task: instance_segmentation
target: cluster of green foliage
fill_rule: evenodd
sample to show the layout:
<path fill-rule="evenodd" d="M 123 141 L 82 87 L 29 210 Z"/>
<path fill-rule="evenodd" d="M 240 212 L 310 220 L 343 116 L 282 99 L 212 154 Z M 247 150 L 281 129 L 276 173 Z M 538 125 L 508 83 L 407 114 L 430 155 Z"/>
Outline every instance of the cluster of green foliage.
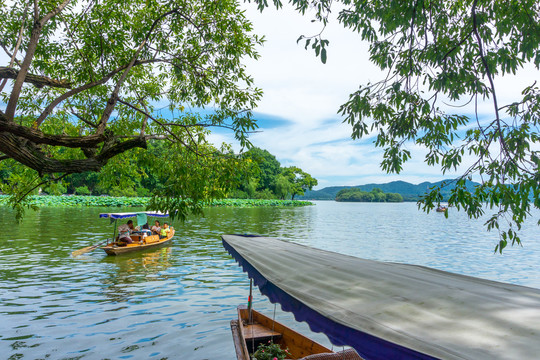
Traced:
<path fill-rule="evenodd" d="M 262 91 L 256 87 L 244 64 L 247 59 L 258 59 L 256 47 L 262 44 L 263 38 L 253 33 L 253 27 L 236 0 L 194 0 L 148 1 L 126 0 L 119 6 L 117 1 L 62 0 L 0 1 L 0 51 L 5 62 L 0 68 L 0 161 L 8 173 L 1 191 L 11 195 L 10 202 L 19 215 L 30 204 L 24 199 L 39 188 L 57 194 L 65 191 L 85 193 L 84 185 L 92 194 L 106 192 L 113 195 L 149 195 L 147 186 L 139 187 L 137 182 L 152 181 L 149 173 L 158 178 L 161 186 L 153 189 L 150 206 L 157 210 L 169 210 L 181 218 L 190 213 L 199 214 L 202 204 L 223 196 L 236 187 L 235 178 L 243 163 L 225 146 L 213 146 L 207 142 L 208 129 L 214 127 L 229 129 L 243 148 L 249 146 L 247 135 L 257 127 L 251 111 L 262 96 Z M 155 153 L 143 154 L 147 148 L 158 147 L 158 142 L 169 150 L 166 157 L 156 157 Z M 134 161 L 145 158 L 147 169 L 134 168 Z"/>
<path fill-rule="evenodd" d="M 339 191 L 334 199 L 339 202 L 404 202 L 403 197 L 398 193 L 384 193 L 381 189 L 377 188 L 372 189 L 370 192 L 364 191 L 358 188 L 347 188 Z"/>
<path fill-rule="evenodd" d="M 275 359 L 282 360 L 289 356 L 289 353 L 287 349 L 282 349 L 279 344 L 276 344 L 269 340 L 268 344 L 263 343 L 259 345 L 255 353 L 251 354 L 253 358 L 259 360 L 273 360 Z"/>
<path fill-rule="evenodd" d="M 236 191 L 232 192 L 230 197 L 237 198 L 284 199 L 290 197 L 292 201 L 298 195 L 304 195 L 306 190 L 310 190 L 319 183 L 316 179 L 296 166 L 282 167 L 277 158 L 266 150 L 255 147 L 253 147 L 243 154 L 243 158 L 250 164 L 249 171 L 241 180 L 241 184 Z"/>
<path fill-rule="evenodd" d="M 108 195 L 116 197 L 147 197 L 152 194 L 163 193 L 170 182 L 169 174 L 179 170 L 189 158 L 189 153 L 184 152 L 185 159 L 179 157 L 162 142 L 149 142 L 147 151 L 133 150 L 112 160 L 99 172 L 87 172 L 68 175 L 59 182 L 54 182 L 42 188 L 42 193 L 53 195 L 71 194 L 82 195 Z M 181 174 L 184 179 L 191 177 L 200 184 L 207 184 L 215 178 L 214 185 L 218 188 L 222 187 L 224 191 L 216 191 L 215 198 L 262 199 L 284 199 L 288 197 L 292 200 L 317 184 L 317 180 L 297 167 L 281 167 L 275 156 L 259 148 L 253 147 L 237 159 L 237 167 L 229 170 L 235 173 L 233 179 L 219 178 L 218 172 L 222 171 L 223 166 L 198 166 L 195 160 Z M 0 186 L 8 187 L 14 175 L 5 163 L 0 163 Z M 226 154 L 220 154 L 222 160 L 226 160 Z M 33 193 L 37 194 L 40 189 L 35 189 Z M 205 158 L 204 165 L 209 162 Z"/>
<path fill-rule="evenodd" d="M 358 34 L 359 38 L 369 43 L 369 58 L 383 73 L 378 81 L 362 84 L 339 109 L 344 121 L 351 125 L 353 139 L 375 134 L 375 145 L 384 149 L 383 171 L 399 173 L 411 156 L 409 144 L 426 149 L 425 162 L 446 172 L 465 169 L 458 181 L 449 181 L 430 190 L 418 204 L 429 212 L 442 201 L 441 188 L 453 186 L 448 204 L 465 210 L 469 217 L 478 218 L 484 214 L 486 207 L 495 211 L 486 224 L 488 230 L 494 229 L 501 234 L 496 250 L 500 251 L 509 244 L 520 243 L 518 231 L 533 206 L 540 208 L 540 152 L 537 145 L 540 141 L 540 88 L 538 84 L 540 63 L 540 2 L 536 0 L 506 1 L 482 0 L 446 1 L 358 0 L 288 0 L 298 12 L 312 16 L 324 28 L 332 19 L 331 14 L 337 14 L 337 21 L 344 27 Z M 514 74 L 529 67 L 537 70 L 528 73 L 528 82 L 510 98 L 499 96 L 500 77 Z M 301 36 L 298 41 L 304 39 L 306 48 L 311 47 L 324 64 L 330 56 L 329 43 L 322 32 L 313 36 Z M 481 179 L 473 191 L 467 188 L 466 180 Z M 269 3 L 265 0 L 254 0 L 262 12 Z M 477 111 L 485 104 L 489 106 L 487 115 Z M 282 0 L 273 0 L 274 6 L 282 8 Z"/>
<path fill-rule="evenodd" d="M 60 196 L 46 195 L 48 196 L 38 195 L 33 195 L 28 197 L 29 203 L 36 206 L 57 207 L 86 206 L 84 207 L 147 207 L 151 200 L 151 197 L 123 197 L 101 196 L 86 196 L 80 195 Z M 257 199 L 216 199 L 205 204 L 206 207 L 295 207 L 312 205 L 312 203 L 307 201 L 279 200 L 275 199 L 271 200 Z M 0 205 L 7 205 L 9 199 L 7 195 L 0 196 Z"/>

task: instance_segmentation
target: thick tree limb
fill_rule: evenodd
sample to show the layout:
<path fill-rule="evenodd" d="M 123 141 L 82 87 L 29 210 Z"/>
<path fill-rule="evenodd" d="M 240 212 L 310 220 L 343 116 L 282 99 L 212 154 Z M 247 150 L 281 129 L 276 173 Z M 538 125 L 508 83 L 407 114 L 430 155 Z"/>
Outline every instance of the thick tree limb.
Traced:
<path fill-rule="evenodd" d="M 13 121 L 17 104 L 20 96 L 22 87 L 29 69 L 41 35 L 42 25 L 39 21 L 36 21 L 33 26 L 30 38 L 28 45 L 26 49 L 26 54 L 16 78 L 13 86 L 7 106 L 6 111 L 6 115 L 9 121 Z"/>
<path fill-rule="evenodd" d="M 60 88 L 71 88 L 71 84 L 67 79 L 60 80 L 52 79 L 48 77 L 39 75 L 29 74 L 27 72 L 24 82 L 30 83 L 34 85 L 39 88 L 46 86 Z M 16 79 L 20 71 L 13 68 L 7 67 L 0 67 L 0 79 Z"/>
<path fill-rule="evenodd" d="M 72 148 L 76 148 L 95 147 L 107 138 L 102 134 L 94 134 L 81 137 L 61 135 L 56 135 L 46 134 L 37 129 L 16 124 L 17 123 L 5 121 L 0 114 L 0 131 L 21 137 L 31 141 L 36 144 L 42 144 L 56 146 L 62 146 Z"/>
<path fill-rule="evenodd" d="M 0 132 L 0 152 L 6 155 L 22 164 L 35 170 L 40 174 L 64 173 L 69 174 L 90 171 L 98 171 L 107 163 L 110 158 L 129 150 L 137 147 L 142 148 L 146 148 L 146 139 L 139 137 L 122 142 L 116 142 L 112 141 L 104 147 L 99 155 L 85 159 L 65 160 L 60 160 L 49 158 L 32 143 L 26 140 L 9 133 Z"/>

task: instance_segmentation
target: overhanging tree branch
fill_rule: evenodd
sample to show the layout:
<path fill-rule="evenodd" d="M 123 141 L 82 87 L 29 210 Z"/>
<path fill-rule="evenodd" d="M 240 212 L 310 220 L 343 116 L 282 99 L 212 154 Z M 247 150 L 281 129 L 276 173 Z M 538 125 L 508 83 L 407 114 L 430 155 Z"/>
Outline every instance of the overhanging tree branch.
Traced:
<path fill-rule="evenodd" d="M 117 138 L 110 141 L 104 145 L 101 151 L 98 155 L 84 159 L 60 160 L 47 157 L 41 150 L 32 143 L 18 137 L 12 134 L 0 132 L 0 152 L 24 165 L 35 170 L 40 174 L 65 173 L 69 174 L 90 171 L 98 171 L 113 157 L 134 148 L 146 148 L 146 138 L 140 137 L 121 142 Z"/>
<path fill-rule="evenodd" d="M 27 73 L 24 82 L 30 83 L 34 85 L 39 88 L 46 86 L 58 88 L 71 88 L 71 83 L 67 80 L 58 80 L 49 78 L 49 77 Z M 9 67 L 0 67 L 0 79 L 16 79 L 20 71 Z"/>

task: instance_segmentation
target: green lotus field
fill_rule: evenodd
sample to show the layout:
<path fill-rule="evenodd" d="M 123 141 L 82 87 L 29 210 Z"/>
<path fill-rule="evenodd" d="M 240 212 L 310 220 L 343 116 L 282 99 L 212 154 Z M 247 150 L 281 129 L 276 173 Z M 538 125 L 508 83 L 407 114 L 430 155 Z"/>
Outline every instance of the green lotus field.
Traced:
<path fill-rule="evenodd" d="M 44 206 L 58 207 L 79 206 L 114 207 L 145 207 L 151 198 L 146 197 L 122 197 L 100 196 L 84 196 L 76 195 L 68 196 L 37 195 L 29 197 L 30 203 L 39 207 Z M 215 200 L 208 206 L 215 207 L 293 207 L 313 205 L 310 201 L 284 200 L 247 199 L 246 199 L 222 199 Z M 0 205 L 7 205 L 7 195 L 0 195 Z"/>

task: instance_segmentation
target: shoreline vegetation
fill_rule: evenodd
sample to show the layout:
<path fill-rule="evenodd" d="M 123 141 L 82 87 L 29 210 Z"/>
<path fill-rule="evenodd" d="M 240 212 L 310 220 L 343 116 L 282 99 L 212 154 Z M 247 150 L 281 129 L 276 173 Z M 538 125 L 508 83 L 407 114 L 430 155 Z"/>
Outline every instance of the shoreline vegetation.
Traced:
<path fill-rule="evenodd" d="M 145 207 L 150 200 L 150 197 L 124 197 L 102 196 L 68 195 L 35 195 L 29 196 L 30 204 L 42 207 L 78 207 Z M 313 203 L 308 201 L 294 200 L 262 199 L 218 199 L 212 201 L 207 207 L 294 207 L 314 205 Z M 0 206 L 7 206 L 8 195 L 0 195 Z"/>

